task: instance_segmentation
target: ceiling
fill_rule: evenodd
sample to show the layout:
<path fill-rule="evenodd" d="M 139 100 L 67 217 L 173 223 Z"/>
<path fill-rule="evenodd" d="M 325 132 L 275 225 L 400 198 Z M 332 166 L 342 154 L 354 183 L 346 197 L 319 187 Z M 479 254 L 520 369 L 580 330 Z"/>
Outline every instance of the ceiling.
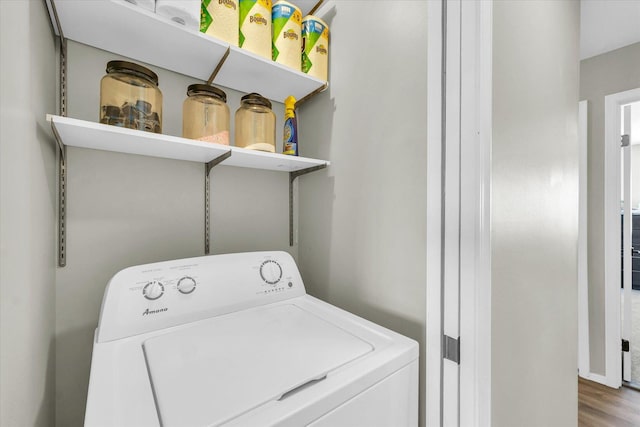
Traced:
<path fill-rule="evenodd" d="M 581 23 L 580 46 L 580 60 L 584 59 L 626 46 L 640 41 L 640 0 L 581 0 Z"/>

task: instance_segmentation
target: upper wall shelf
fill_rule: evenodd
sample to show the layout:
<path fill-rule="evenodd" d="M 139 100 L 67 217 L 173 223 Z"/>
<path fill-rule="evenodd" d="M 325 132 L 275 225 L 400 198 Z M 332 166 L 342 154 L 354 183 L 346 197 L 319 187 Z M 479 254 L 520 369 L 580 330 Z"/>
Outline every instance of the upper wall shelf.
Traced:
<path fill-rule="evenodd" d="M 327 161 L 245 149 L 204 142 L 178 137 L 135 130 L 54 115 L 47 115 L 47 120 L 53 123 L 62 143 L 69 146 L 165 158 L 207 163 L 224 155 L 231 151 L 231 156 L 222 161 L 221 165 L 287 172 L 295 172 L 322 165 L 329 165 Z"/>
<path fill-rule="evenodd" d="M 229 54 L 213 83 L 243 92 L 256 92 L 276 102 L 282 102 L 289 94 L 299 99 L 325 86 L 325 82 L 261 57 L 198 32 L 190 31 L 175 22 L 122 0 L 89 1 L 85 0 L 46 0 L 54 5 L 65 38 L 202 80 L 208 80 L 230 47 Z M 317 0 L 302 0 L 295 3 L 306 13 L 316 4 Z M 59 35 L 53 14 L 51 12 L 54 31 Z"/>

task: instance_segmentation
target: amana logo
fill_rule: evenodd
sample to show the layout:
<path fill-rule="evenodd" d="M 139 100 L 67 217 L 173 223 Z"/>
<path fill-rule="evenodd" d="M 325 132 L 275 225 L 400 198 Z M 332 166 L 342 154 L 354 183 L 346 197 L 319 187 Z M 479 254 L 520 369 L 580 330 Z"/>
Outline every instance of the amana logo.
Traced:
<path fill-rule="evenodd" d="M 262 24 L 266 26 L 267 25 L 267 21 L 261 14 L 257 13 L 255 15 L 251 16 L 250 17 L 250 23 L 253 23 Z"/>
<path fill-rule="evenodd" d="M 168 311 L 168 308 L 162 308 L 155 310 L 150 310 L 147 308 L 142 314 L 143 316 L 148 315 L 160 313 Z"/>
<path fill-rule="evenodd" d="M 218 2 L 219 4 L 224 5 L 228 8 L 233 8 L 231 9 L 236 10 L 236 3 L 232 0 L 218 0 Z"/>

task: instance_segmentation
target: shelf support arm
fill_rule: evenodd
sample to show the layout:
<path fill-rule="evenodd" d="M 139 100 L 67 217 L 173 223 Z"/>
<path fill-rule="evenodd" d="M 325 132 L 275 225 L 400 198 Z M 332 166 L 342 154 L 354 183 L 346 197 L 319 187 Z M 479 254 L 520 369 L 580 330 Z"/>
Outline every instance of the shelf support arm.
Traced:
<path fill-rule="evenodd" d="M 58 264 L 59 267 L 66 267 L 66 215 L 67 171 L 66 147 L 63 142 L 53 120 L 51 122 L 51 127 L 59 150 L 58 179 Z"/>
<path fill-rule="evenodd" d="M 313 15 L 320 7 L 324 2 L 324 0 L 319 0 L 309 12 L 308 14 L 311 15 Z"/>
<path fill-rule="evenodd" d="M 230 46 L 229 46 L 216 67 L 211 74 L 207 82 L 208 85 L 211 85 L 213 81 L 219 72 L 226 60 L 230 53 Z"/>
<path fill-rule="evenodd" d="M 324 91 L 329 87 L 328 82 L 325 82 L 325 84 L 296 101 L 295 106 L 296 109 L 303 104 L 312 98 L 316 95 Z"/>
<path fill-rule="evenodd" d="M 213 168 L 231 156 L 233 152 L 229 151 L 204 164 L 205 165 L 205 196 L 204 200 L 205 210 L 205 234 L 204 238 L 205 250 L 205 255 L 210 254 L 210 229 L 211 231 L 210 222 L 210 173 Z"/>
<path fill-rule="evenodd" d="M 62 161 L 66 164 L 66 147 L 62 141 L 62 139 L 56 127 L 55 123 L 52 119 L 50 123 L 50 124 L 58 147 L 60 152 Z"/>
<path fill-rule="evenodd" d="M 327 167 L 327 163 L 320 165 L 296 171 L 290 172 L 289 175 L 289 242 L 290 246 L 294 246 L 294 210 L 293 206 L 294 200 L 294 193 L 293 189 L 294 185 L 294 181 L 300 176 L 323 169 Z"/>

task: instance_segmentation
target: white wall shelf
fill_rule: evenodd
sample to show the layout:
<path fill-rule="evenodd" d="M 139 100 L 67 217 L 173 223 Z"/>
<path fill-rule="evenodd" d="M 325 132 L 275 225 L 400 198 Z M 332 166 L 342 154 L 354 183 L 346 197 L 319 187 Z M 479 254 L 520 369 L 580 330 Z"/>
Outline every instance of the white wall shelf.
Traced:
<path fill-rule="evenodd" d="M 59 183 L 59 266 L 66 266 L 66 164 L 66 146 L 171 159 L 199 162 L 205 164 L 205 246 L 205 255 L 210 253 L 210 170 L 219 165 L 285 172 L 289 173 L 289 243 L 293 247 L 293 182 L 300 176 L 325 168 L 329 165 L 329 161 L 258 151 L 148 132 L 119 127 L 54 115 L 47 115 L 47 119 L 51 124 L 53 133 L 60 148 Z"/>
<path fill-rule="evenodd" d="M 123 0 L 45 0 L 55 33 L 60 39 L 59 85 L 60 116 L 47 115 L 59 148 L 58 189 L 58 266 L 66 266 L 66 187 L 67 171 L 66 146 L 70 146 L 148 156 L 200 162 L 205 164 L 205 254 L 209 254 L 210 218 L 210 170 L 218 164 L 257 169 L 289 172 L 290 245 L 293 245 L 293 183 L 297 177 L 328 167 L 328 161 L 261 152 L 99 124 L 66 117 L 67 59 L 66 39 L 68 39 L 139 61 L 242 92 L 256 92 L 276 102 L 283 102 L 287 96 L 294 95 L 299 105 L 328 87 L 328 83 L 200 33 Z M 318 8 L 324 0 L 297 0 L 297 4 L 305 15 Z"/>
<path fill-rule="evenodd" d="M 326 82 L 256 55 L 222 41 L 195 31 L 190 31 L 183 26 L 164 17 L 122 0 L 102 0 L 98 1 L 76 0 L 47 0 L 56 34 L 60 36 L 52 6 L 55 7 L 62 32 L 65 38 L 202 80 L 207 81 L 220 62 L 225 60 L 213 83 L 243 92 L 256 92 L 274 101 L 281 102 L 290 94 L 299 99 L 326 86 Z M 304 16 L 318 1 L 304 0 L 296 2 L 303 10 Z M 223 58 L 230 47 L 229 57 Z"/>
<path fill-rule="evenodd" d="M 191 161 L 206 163 L 226 153 L 229 149 L 218 144 L 209 144 L 202 142 L 170 136 L 140 131 L 54 115 L 47 115 L 47 120 L 53 124 L 63 144 L 68 146 L 157 157 Z"/>
<path fill-rule="evenodd" d="M 207 163 L 224 155 L 230 151 L 231 155 L 220 163 L 221 165 L 287 172 L 295 172 L 317 166 L 328 165 L 327 161 L 274 153 L 270 153 L 204 142 L 178 137 L 135 130 L 54 115 L 47 115 L 47 120 L 52 123 L 62 143 L 68 146 L 156 157 Z"/>

